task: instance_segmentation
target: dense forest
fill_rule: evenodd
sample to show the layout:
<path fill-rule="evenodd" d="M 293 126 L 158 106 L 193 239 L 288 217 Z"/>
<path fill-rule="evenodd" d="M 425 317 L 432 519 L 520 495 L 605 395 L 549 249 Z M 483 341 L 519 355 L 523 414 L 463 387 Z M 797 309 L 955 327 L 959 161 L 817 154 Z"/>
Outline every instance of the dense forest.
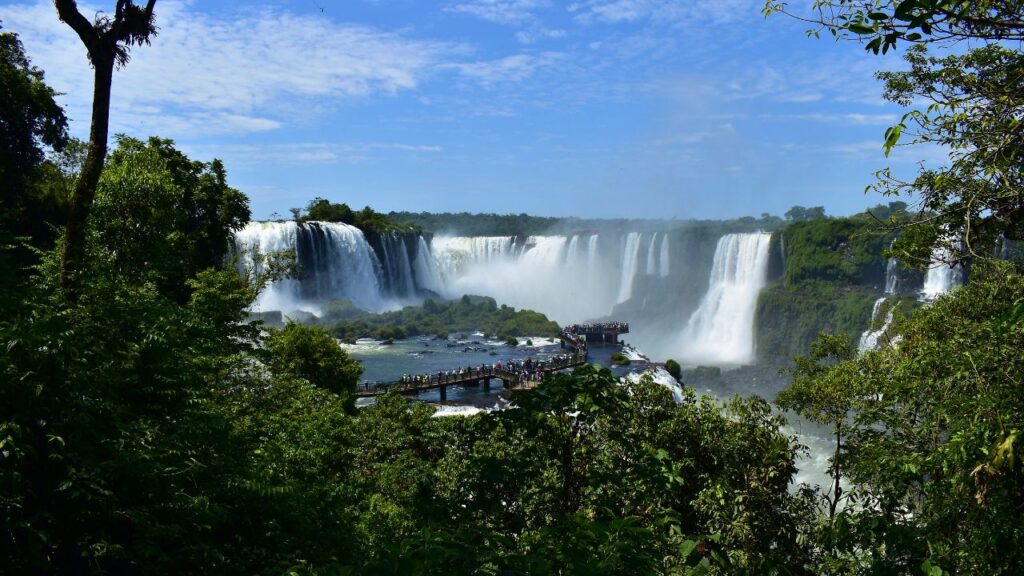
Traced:
<path fill-rule="evenodd" d="M 587 219 L 572 217 L 564 218 L 531 216 L 527 214 L 511 214 L 505 215 L 491 214 L 408 212 L 392 212 L 387 215 L 395 221 L 409 223 L 429 233 L 441 235 L 486 236 L 518 236 L 583 233 L 611 230 L 664 230 L 682 227 L 712 227 L 720 234 L 734 231 L 773 230 L 783 224 L 783 219 L 764 213 L 760 218 L 746 217 L 731 220 L 717 221 L 687 220 L 683 221 L 669 220 Z"/>
<path fill-rule="evenodd" d="M 260 287 L 290 270 L 270 254 L 259 269 L 239 273 L 228 257 L 230 236 L 250 219 L 247 196 L 230 186 L 223 162 L 190 159 L 168 139 L 120 137 L 107 153 L 112 71 L 157 34 L 155 3 L 119 2 L 111 15 L 89 22 L 71 0 L 56 0 L 57 11 L 88 49 L 97 87 L 89 143 L 69 139 L 66 115 L 13 32 L 0 32 L 0 399 L 0 572 L 15 574 L 848 574 L 1024 574 L 1024 393 L 1024 279 L 1021 262 L 991 257 L 1007 239 L 1024 239 L 1022 3 L 919 0 L 815 3 L 814 24 L 884 54 L 899 45 L 909 66 L 882 75 L 888 100 L 916 109 L 886 134 L 889 148 L 911 138 L 940 143 L 950 152 L 949 162 L 906 183 L 883 171 L 876 186 L 892 195 L 912 195 L 920 209 L 881 221 L 870 235 L 868 219 L 793 218 L 781 237 L 817 248 L 786 267 L 767 297 L 784 299 L 786 291 L 812 291 L 841 311 L 854 306 L 802 272 L 809 267 L 830 269 L 828 282 L 877 283 L 880 264 L 859 257 L 896 237 L 887 252 L 908 269 L 925 265 L 940 245 L 949 259 L 971 263 L 971 281 L 961 289 L 910 312 L 900 325 L 900 342 L 859 355 L 843 332 L 822 336 L 790 368 L 793 384 L 776 399 L 736 398 L 721 404 L 684 387 L 679 401 L 649 378 L 623 384 L 597 365 L 554 376 L 515 399 L 517 408 L 458 418 L 431 418 L 434 408 L 388 395 L 357 411 L 352 393 L 361 370 L 324 327 L 289 324 L 280 330 L 245 320 Z M 792 486 L 796 457 L 803 449 L 771 402 L 830 429 L 837 448 L 830 460 L 831 486 Z M 808 333 L 798 310 L 778 320 L 779 345 Z M 931 56 L 928 46 L 968 39 L 954 55 Z M 786 9 L 769 1 L 768 13 Z"/>

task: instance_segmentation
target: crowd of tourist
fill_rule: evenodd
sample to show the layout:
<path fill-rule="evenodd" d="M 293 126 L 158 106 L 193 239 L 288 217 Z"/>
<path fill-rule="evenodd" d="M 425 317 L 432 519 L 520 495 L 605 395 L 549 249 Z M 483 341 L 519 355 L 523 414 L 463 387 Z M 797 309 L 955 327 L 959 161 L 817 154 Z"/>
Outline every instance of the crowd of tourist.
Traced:
<path fill-rule="evenodd" d="M 493 364 L 484 364 L 439 372 L 435 374 L 403 375 L 397 384 L 403 388 L 411 388 L 497 377 L 510 378 L 515 386 L 543 380 L 545 372 L 555 370 L 573 365 L 585 360 L 588 355 L 586 334 L 614 332 L 614 333 L 628 333 L 630 324 L 621 322 L 580 324 L 567 326 L 562 330 L 561 337 L 573 350 L 572 354 L 557 355 L 546 361 L 529 359 L 521 360 L 499 361 Z M 364 390 L 375 390 L 390 386 L 393 383 L 371 382 L 363 383 Z"/>
<path fill-rule="evenodd" d="M 598 333 L 602 334 L 607 333 L 629 333 L 629 324 L 622 322 L 610 322 L 608 323 L 592 323 L 571 325 L 564 327 L 561 334 L 563 341 L 568 342 L 578 353 L 587 354 L 587 341 L 585 335 Z"/>

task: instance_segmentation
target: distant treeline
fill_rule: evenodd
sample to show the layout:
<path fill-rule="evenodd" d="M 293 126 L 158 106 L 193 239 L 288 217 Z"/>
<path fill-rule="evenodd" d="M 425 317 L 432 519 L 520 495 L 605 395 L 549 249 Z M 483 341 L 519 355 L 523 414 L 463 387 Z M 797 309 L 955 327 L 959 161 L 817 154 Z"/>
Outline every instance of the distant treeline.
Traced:
<path fill-rule="evenodd" d="M 387 217 L 396 222 L 408 223 L 432 234 L 455 234 L 467 236 L 517 236 L 552 234 L 563 234 L 626 230 L 633 231 L 658 231 L 691 226 L 709 226 L 722 229 L 728 232 L 777 229 L 785 223 L 785 219 L 765 213 L 758 218 L 750 217 L 720 220 L 665 220 L 643 219 L 595 219 L 544 217 L 525 214 L 496 214 L 408 212 L 388 212 Z M 819 206 L 820 214 L 825 214 Z M 802 210 L 815 210 L 798 207 Z"/>

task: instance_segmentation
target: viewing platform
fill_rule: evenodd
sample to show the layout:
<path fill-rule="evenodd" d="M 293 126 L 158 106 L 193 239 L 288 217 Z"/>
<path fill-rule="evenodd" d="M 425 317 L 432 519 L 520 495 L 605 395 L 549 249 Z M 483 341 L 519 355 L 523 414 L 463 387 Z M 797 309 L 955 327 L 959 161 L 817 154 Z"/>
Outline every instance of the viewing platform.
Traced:
<path fill-rule="evenodd" d="M 402 394 L 412 394 L 434 389 L 439 389 L 441 402 L 447 400 L 447 386 L 489 386 L 493 379 L 501 380 L 504 389 L 526 389 L 534 387 L 548 374 L 577 367 L 586 364 L 588 356 L 587 348 L 589 342 L 598 342 L 618 344 L 618 335 L 630 332 L 628 323 L 612 322 L 613 323 L 573 325 L 563 328 L 559 336 L 561 348 L 570 348 L 571 354 L 560 355 L 548 361 L 535 361 L 531 360 L 502 362 L 474 367 L 467 367 L 430 374 L 406 376 L 395 382 L 365 382 L 358 385 L 355 393 L 357 397 L 373 397 L 395 390 Z"/>
<path fill-rule="evenodd" d="M 410 376 L 395 382 L 367 383 L 360 384 L 356 391 L 356 397 L 370 397 L 384 394 L 395 389 L 401 394 L 414 393 L 439 388 L 441 401 L 446 401 L 446 386 L 489 386 L 492 380 L 499 379 L 505 389 L 524 388 L 531 388 L 547 374 L 580 366 L 587 362 L 587 353 L 575 353 L 557 357 L 550 361 L 518 361 L 458 369 L 426 375 Z"/>

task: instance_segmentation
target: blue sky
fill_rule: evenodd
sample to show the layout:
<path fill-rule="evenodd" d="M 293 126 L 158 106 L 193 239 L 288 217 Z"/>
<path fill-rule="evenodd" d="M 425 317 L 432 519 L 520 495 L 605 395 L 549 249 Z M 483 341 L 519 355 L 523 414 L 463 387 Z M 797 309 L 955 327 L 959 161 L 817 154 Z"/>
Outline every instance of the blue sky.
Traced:
<path fill-rule="evenodd" d="M 906 175 L 936 151 L 908 148 L 883 158 L 882 133 L 902 112 L 883 101 L 874 70 L 900 67 L 899 55 L 872 56 L 855 44 L 805 38 L 805 25 L 782 17 L 762 18 L 763 0 L 581 0 L 568 3 L 540 0 L 296 0 L 273 2 L 157 1 L 156 11 L 161 32 L 150 47 L 134 49 L 132 62 L 115 76 L 111 130 L 141 137 L 155 135 L 172 138 L 195 159 L 223 158 L 232 184 L 250 195 L 255 218 L 287 213 L 316 196 L 382 210 L 467 211 L 593 217 L 713 218 L 782 213 L 793 205 L 824 205 L 830 214 L 850 214 L 882 200 L 862 191 L 884 165 Z M 20 33 L 30 57 L 62 95 L 75 135 L 87 135 L 92 78 L 82 46 L 72 32 L 57 20 L 51 1 L 0 2 L 3 28 Z M 113 8 L 111 1 L 78 2 L 84 13 Z"/>

